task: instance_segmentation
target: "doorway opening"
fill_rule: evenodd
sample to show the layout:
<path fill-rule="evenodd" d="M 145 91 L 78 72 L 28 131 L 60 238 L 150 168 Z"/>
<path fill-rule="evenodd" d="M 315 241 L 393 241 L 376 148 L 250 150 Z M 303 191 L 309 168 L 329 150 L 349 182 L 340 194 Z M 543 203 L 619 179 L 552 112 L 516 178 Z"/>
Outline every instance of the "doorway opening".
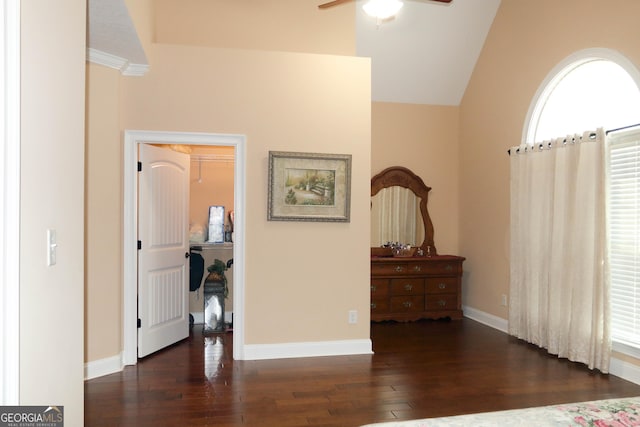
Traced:
<path fill-rule="evenodd" d="M 137 281 L 138 277 L 137 254 L 138 208 L 138 192 L 137 181 L 139 144 L 161 144 L 193 146 L 228 146 L 234 148 L 234 211 L 235 215 L 233 255 L 234 263 L 234 294 L 233 305 L 234 321 L 233 357 L 237 360 L 244 360 L 244 244 L 245 216 L 244 211 L 246 190 L 245 185 L 245 136 L 241 135 L 127 130 L 124 135 L 124 190 L 123 265 L 123 365 L 132 365 L 137 363 Z"/>

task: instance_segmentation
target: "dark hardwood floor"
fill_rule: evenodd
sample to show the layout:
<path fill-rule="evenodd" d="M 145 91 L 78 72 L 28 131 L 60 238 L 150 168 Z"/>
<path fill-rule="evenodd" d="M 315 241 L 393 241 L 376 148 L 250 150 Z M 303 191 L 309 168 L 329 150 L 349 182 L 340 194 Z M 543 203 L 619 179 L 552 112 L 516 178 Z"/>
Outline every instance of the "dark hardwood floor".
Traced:
<path fill-rule="evenodd" d="M 590 371 L 586 367 L 550 356 L 545 351 L 471 320 L 457 321 L 428 321 L 372 324 L 371 332 L 375 355 L 325 357 L 256 361 L 232 361 L 232 333 L 202 336 L 201 326 L 196 325 L 188 339 L 142 360 L 118 373 L 85 382 L 85 425 L 90 426 L 286 426 L 356 426 L 376 422 L 444 416 L 619 397 L 640 396 L 640 386 L 613 376 Z"/>

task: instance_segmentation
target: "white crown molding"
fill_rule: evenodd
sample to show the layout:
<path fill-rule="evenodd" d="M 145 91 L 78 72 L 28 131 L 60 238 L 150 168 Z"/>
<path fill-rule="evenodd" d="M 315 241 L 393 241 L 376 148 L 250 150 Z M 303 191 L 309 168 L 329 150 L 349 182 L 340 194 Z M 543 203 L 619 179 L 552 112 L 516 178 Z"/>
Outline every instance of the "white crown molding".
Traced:
<path fill-rule="evenodd" d="M 130 76 L 139 77 L 143 76 L 146 74 L 150 67 L 148 64 L 133 64 L 129 63 L 126 69 L 122 71 L 122 74 L 126 76 Z"/>
<path fill-rule="evenodd" d="M 87 60 L 92 63 L 108 67 L 119 70 L 123 76 L 144 76 L 149 69 L 149 64 L 131 64 L 127 59 L 92 48 L 87 48 Z"/>

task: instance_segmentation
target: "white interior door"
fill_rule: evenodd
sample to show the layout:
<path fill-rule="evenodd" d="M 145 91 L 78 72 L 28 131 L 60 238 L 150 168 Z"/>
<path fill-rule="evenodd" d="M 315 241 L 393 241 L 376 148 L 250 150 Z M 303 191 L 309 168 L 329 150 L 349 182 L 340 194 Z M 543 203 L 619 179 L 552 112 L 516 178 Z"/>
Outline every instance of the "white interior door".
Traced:
<path fill-rule="evenodd" d="M 138 237 L 139 241 L 138 262 L 138 357 L 143 357 L 187 337 L 189 332 L 188 304 L 189 260 L 188 216 L 189 196 L 189 168 L 190 160 L 188 155 L 146 144 L 140 144 L 139 159 L 142 167 L 139 176 L 139 198 Z"/>

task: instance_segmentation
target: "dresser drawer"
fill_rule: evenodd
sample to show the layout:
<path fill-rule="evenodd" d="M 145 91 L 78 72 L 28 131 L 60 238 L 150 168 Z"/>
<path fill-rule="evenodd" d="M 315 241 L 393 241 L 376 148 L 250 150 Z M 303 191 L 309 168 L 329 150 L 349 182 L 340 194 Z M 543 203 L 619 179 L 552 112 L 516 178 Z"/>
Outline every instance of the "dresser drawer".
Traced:
<path fill-rule="evenodd" d="M 431 263 L 420 261 L 397 261 L 395 262 L 389 262 L 374 264 L 371 265 L 371 273 L 375 276 L 391 276 L 406 275 L 410 276 L 415 274 L 418 275 L 422 275 L 429 270 Z"/>
<path fill-rule="evenodd" d="M 397 275 L 401 274 L 404 275 L 421 275 L 428 274 L 434 267 L 431 262 L 421 260 L 419 261 L 409 261 L 401 262 L 401 261 L 380 265 L 372 266 L 372 274 Z M 439 272 L 445 268 L 437 264 L 434 271 Z"/>
<path fill-rule="evenodd" d="M 381 298 L 380 297 L 374 298 L 372 296 L 370 306 L 371 310 L 371 314 L 383 314 L 389 312 L 389 299 L 385 297 Z"/>
<path fill-rule="evenodd" d="M 423 262 L 421 265 L 421 270 L 422 274 L 439 275 L 460 275 L 462 272 L 462 264 L 460 261 L 448 260 L 440 260 L 436 261 Z M 413 266 L 414 270 L 417 267 Z"/>
<path fill-rule="evenodd" d="M 394 320 L 399 321 L 414 321 L 424 318 L 434 319 L 444 317 L 455 319 L 462 319 L 462 311 L 460 306 L 462 265 L 465 258 L 451 255 L 436 255 L 429 257 L 393 257 L 380 255 L 372 257 L 371 262 L 370 298 L 371 310 L 371 321 L 378 321 Z"/>
<path fill-rule="evenodd" d="M 425 305 L 427 310 L 457 310 L 457 294 L 443 294 L 441 295 L 426 295 L 426 303 Z"/>
<path fill-rule="evenodd" d="M 398 279 L 391 279 L 390 283 L 391 291 L 391 295 L 420 295 L 424 294 L 424 279 L 420 278 L 400 278 Z"/>
<path fill-rule="evenodd" d="M 371 268 L 371 274 L 374 275 L 386 275 L 384 276 L 392 275 L 407 274 L 408 268 L 408 263 L 404 262 L 386 262 L 382 263 L 372 263 Z"/>
<path fill-rule="evenodd" d="M 371 265 L 371 274 L 375 276 L 402 275 L 451 275 L 453 276 L 462 274 L 462 265 L 461 261 L 451 260 L 437 260 L 432 258 L 418 259 L 415 258 L 409 261 L 391 260 L 380 262 L 373 262 Z"/>
<path fill-rule="evenodd" d="M 456 293 L 458 286 L 458 277 L 442 277 L 438 278 L 426 278 L 426 294 L 443 293 Z"/>
<path fill-rule="evenodd" d="M 418 296 L 403 296 L 391 297 L 391 311 L 397 313 L 416 312 L 420 312 L 424 311 L 425 307 L 424 300 L 424 295 Z"/>
<path fill-rule="evenodd" d="M 389 294 L 389 279 L 372 279 L 370 288 L 371 292 L 371 297 L 373 298 L 379 296 L 385 296 Z"/>

